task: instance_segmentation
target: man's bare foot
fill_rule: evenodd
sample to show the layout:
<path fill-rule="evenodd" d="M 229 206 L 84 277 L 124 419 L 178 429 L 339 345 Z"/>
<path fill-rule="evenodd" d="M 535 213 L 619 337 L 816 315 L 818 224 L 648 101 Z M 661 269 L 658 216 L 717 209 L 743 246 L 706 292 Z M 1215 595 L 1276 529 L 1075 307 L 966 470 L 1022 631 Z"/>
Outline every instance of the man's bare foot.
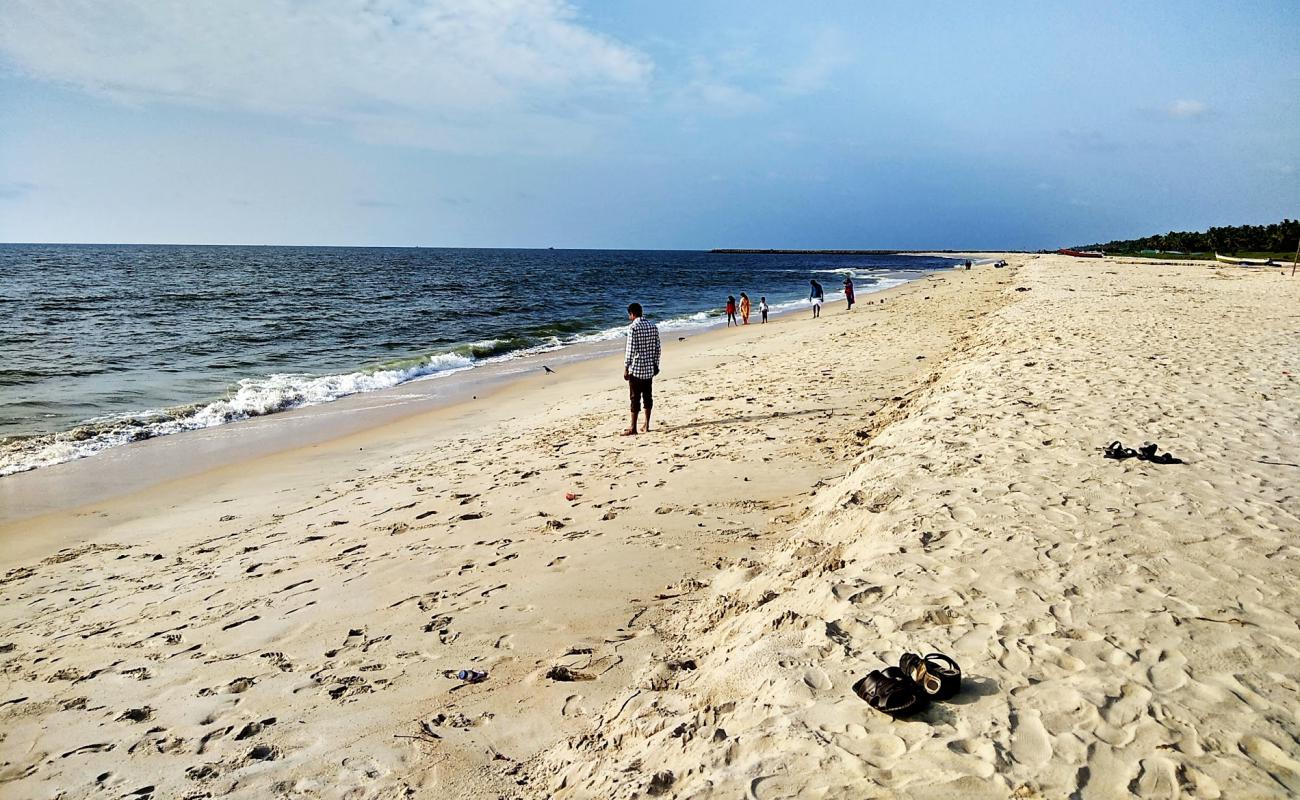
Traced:
<path fill-rule="evenodd" d="M 648 423 L 647 423 L 643 425 L 641 429 L 641 433 L 647 433 L 650 431 L 650 427 Z"/>
<path fill-rule="evenodd" d="M 624 430 L 621 435 L 625 436 L 636 435 L 638 431 L 633 427 Z"/>

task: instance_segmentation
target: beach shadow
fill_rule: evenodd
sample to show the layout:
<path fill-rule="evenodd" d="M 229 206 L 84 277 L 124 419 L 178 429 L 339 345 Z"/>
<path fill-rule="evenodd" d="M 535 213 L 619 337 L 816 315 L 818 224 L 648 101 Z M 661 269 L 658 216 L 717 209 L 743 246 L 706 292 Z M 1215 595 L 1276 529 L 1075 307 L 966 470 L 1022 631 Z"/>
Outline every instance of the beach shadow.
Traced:
<path fill-rule="evenodd" d="M 996 694 L 1000 692 L 1000 686 L 997 681 L 990 677 L 983 676 L 963 675 L 960 693 L 946 701 L 948 704 L 960 706 L 976 702 L 979 698 Z"/>
<path fill-rule="evenodd" d="M 1000 685 L 993 678 L 963 675 L 961 691 L 955 696 L 947 700 L 934 703 L 915 718 L 931 724 L 949 724 L 956 725 L 961 717 L 953 710 L 953 706 L 962 706 L 976 702 L 982 697 L 994 695 L 1000 692 Z"/>

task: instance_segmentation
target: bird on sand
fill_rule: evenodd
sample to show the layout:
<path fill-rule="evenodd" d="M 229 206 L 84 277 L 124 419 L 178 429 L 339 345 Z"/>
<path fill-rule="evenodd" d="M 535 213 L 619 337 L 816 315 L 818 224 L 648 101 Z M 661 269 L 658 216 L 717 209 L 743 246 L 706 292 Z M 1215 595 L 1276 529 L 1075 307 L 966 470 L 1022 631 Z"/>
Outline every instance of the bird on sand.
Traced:
<path fill-rule="evenodd" d="M 545 372 L 551 374 L 555 374 L 555 371 L 551 368 L 549 366 L 543 365 L 543 368 Z"/>

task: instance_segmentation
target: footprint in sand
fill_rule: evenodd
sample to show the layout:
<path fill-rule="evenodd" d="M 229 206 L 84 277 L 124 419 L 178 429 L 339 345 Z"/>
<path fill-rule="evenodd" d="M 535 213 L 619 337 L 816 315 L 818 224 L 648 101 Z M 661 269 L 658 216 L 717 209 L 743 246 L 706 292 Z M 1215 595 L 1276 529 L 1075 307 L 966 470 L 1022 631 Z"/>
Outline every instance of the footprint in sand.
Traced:
<path fill-rule="evenodd" d="M 262 732 L 265 728 L 275 724 L 277 720 L 274 716 L 260 721 L 249 723 L 235 736 L 235 740 L 245 740 Z"/>
<path fill-rule="evenodd" d="M 283 672 L 292 672 L 294 668 L 292 664 L 282 652 L 272 652 L 262 653 L 260 657 L 268 660 L 270 664 Z"/>
<path fill-rule="evenodd" d="M 226 727 L 212 730 L 207 733 L 200 739 L 196 754 L 203 755 L 209 742 L 215 739 L 219 739 L 229 734 L 234 729 L 230 725 Z"/>
<path fill-rule="evenodd" d="M 236 694 L 243 693 L 253 686 L 255 682 L 254 678 L 244 677 L 240 677 L 230 682 L 226 688 L 226 693 Z"/>
<path fill-rule="evenodd" d="M 812 667 L 803 673 L 803 683 L 810 688 L 815 690 L 826 691 L 831 689 L 833 685 L 830 679 L 822 669 L 818 667 Z"/>
<path fill-rule="evenodd" d="M 422 627 L 425 633 L 431 632 L 441 631 L 447 628 L 454 618 L 449 615 L 440 615 L 434 617 Z"/>
<path fill-rule="evenodd" d="M 770 775 L 757 778 L 752 781 L 749 788 L 749 796 L 758 800 L 764 800 L 800 796 L 805 788 L 806 778 L 789 775 Z"/>
<path fill-rule="evenodd" d="M 1129 725 L 1138 719 L 1147 709 L 1152 696 L 1145 688 L 1132 684 L 1125 684 L 1121 691 L 1121 697 L 1108 704 L 1103 713 L 1103 717 L 1108 724 L 1117 727 L 1123 727 Z"/>
<path fill-rule="evenodd" d="M 1045 508 L 1040 512 L 1043 518 L 1054 525 L 1066 527 L 1077 525 L 1078 519 L 1074 514 L 1057 508 Z"/>
<path fill-rule="evenodd" d="M 1148 671 L 1148 677 L 1152 688 L 1159 692 L 1167 692 L 1176 690 L 1184 686 L 1188 682 L 1189 678 L 1186 668 L 1187 660 L 1180 652 L 1164 653 L 1162 659 Z"/>
<path fill-rule="evenodd" d="M 1174 762 L 1165 758 L 1156 756 L 1142 759 L 1140 763 L 1140 773 L 1136 780 L 1129 788 L 1136 796 L 1153 800 L 1175 800 L 1182 796 L 1178 781 Z"/>
<path fill-rule="evenodd" d="M 1012 729 L 1011 755 L 1019 763 L 1029 767 L 1040 767 L 1048 763 L 1052 756 L 1052 744 L 1037 711 L 1013 713 L 1010 718 Z"/>
<path fill-rule="evenodd" d="M 1261 737 L 1247 735 L 1239 741 L 1239 749 L 1257 765 L 1291 793 L 1300 796 L 1300 762 L 1290 756 L 1271 741 Z"/>
<path fill-rule="evenodd" d="M 891 734 L 868 734 L 864 736 L 844 739 L 843 744 L 847 750 L 871 765 L 881 768 L 887 768 L 906 752 L 906 745 L 903 739 Z"/>
<path fill-rule="evenodd" d="M 960 505 L 948 508 L 950 514 L 954 521 L 965 524 L 973 522 L 977 517 L 976 511 L 966 506 Z"/>
<path fill-rule="evenodd" d="M 153 717 L 154 709 L 148 706 L 139 708 L 129 709 L 117 717 L 117 721 L 125 721 L 135 723 L 143 722 L 149 720 Z"/>
<path fill-rule="evenodd" d="M 561 711 L 562 715 L 567 717 L 582 716 L 586 716 L 588 712 L 583 704 L 584 696 L 580 694 L 575 694 L 567 697 Z"/>
<path fill-rule="evenodd" d="M 268 745 L 258 745 L 251 749 L 245 758 L 245 762 L 260 761 L 270 761 L 278 759 L 280 755 L 280 751 L 275 747 Z"/>

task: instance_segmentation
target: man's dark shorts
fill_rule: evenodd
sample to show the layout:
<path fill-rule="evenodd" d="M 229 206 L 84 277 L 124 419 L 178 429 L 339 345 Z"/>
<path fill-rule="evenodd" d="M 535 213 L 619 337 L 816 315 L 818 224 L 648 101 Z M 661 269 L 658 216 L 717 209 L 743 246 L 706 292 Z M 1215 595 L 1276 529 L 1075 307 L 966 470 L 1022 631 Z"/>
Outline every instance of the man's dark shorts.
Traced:
<path fill-rule="evenodd" d="M 641 409 L 643 400 L 645 409 L 649 412 L 653 406 L 652 383 L 654 378 L 642 379 L 635 377 L 630 377 L 628 381 L 632 413 L 639 413 Z"/>

